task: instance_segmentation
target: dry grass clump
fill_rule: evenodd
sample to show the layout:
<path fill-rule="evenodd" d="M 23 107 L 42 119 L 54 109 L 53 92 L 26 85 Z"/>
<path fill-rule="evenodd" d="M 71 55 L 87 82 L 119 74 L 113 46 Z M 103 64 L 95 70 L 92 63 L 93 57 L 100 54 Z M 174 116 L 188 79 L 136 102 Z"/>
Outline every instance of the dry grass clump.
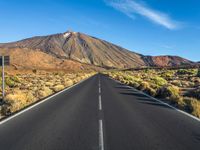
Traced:
<path fill-rule="evenodd" d="M 179 94 L 180 92 L 178 87 L 171 85 L 165 85 L 163 86 L 157 90 L 157 97 L 160 97 L 165 98 L 174 96 L 175 97 L 179 96 Z"/>
<path fill-rule="evenodd" d="M 185 104 L 182 97 L 180 95 L 180 91 L 178 87 L 171 85 L 167 85 L 163 86 L 157 90 L 157 92 L 156 97 L 160 98 L 164 98 L 169 100 L 171 103 L 172 104 L 180 108 L 183 108 Z"/>
<path fill-rule="evenodd" d="M 199 117 L 200 119 L 200 101 L 196 100 L 198 99 L 186 97 L 185 96 L 184 101 L 187 105 L 185 106 L 187 106 L 187 110 L 195 116 Z"/>
<path fill-rule="evenodd" d="M 197 70 L 195 69 L 179 69 L 178 71 L 177 69 L 177 74 L 180 75 L 194 75 L 194 77 L 197 73 Z"/>
<path fill-rule="evenodd" d="M 154 76 L 152 77 L 151 78 L 151 82 L 159 86 L 162 86 L 167 84 L 167 81 L 163 78 L 158 76 Z"/>
<path fill-rule="evenodd" d="M 35 97 L 33 96 L 31 92 L 23 91 L 19 90 L 15 90 L 11 93 L 6 95 L 5 99 L 4 99 L 6 104 L 3 107 L 2 111 L 3 115 L 6 115 L 14 112 L 19 110 L 23 108 L 29 104 L 36 101 Z"/>
<path fill-rule="evenodd" d="M 62 90 L 66 87 L 63 85 L 57 85 L 52 88 L 54 92 L 57 92 Z"/>
<path fill-rule="evenodd" d="M 38 92 L 39 97 L 42 98 L 46 97 L 54 93 L 53 92 L 53 91 L 48 87 L 44 86 L 40 88 Z"/>
<path fill-rule="evenodd" d="M 71 86 L 75 83 L 71 80 L 65 80 L 64 82 L 64 86 L 67 87 Z"/>

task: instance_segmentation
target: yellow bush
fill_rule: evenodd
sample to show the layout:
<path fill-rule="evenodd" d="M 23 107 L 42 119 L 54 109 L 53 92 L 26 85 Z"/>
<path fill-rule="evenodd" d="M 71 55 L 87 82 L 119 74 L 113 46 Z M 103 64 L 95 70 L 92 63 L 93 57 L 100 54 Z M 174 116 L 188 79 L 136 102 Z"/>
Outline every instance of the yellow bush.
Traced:
<path fill-rule="evenodd" d="M 6 94 L 5 101 L 7 104 L 4 109 L 5 110 L 7 111 L 5 112 L 11 112 L 11 113 L 21 109 L 23 108 L 32 102 L 35 101 L 35 97 L 29 92 L 25 91 L 24 91 L 17 90 L 13 91 L 13 93 L 11 93 L 7 95 Z"/>
<path fill-rule="evenodd" d="M 42 87 L 39 91 L 38 94 L 40 98 L 43 98 L 48 96 L 52 94 L 53 94 L 53 92 L 50 88 L 46 87 Z"/>
<path fill-rule="evenodd" d="M 53 91 L 57 92 L 63 90 L 65 88 L 64 85 L 57 85 L 53 87 Z"/>
<path fill-rule="evenodd" d="M 71 86 L 75 83 L 71 80 L 65 80 L 64 85 L 67 87 Z"/>
<path fill-rule="evenodd" d="M 187 105 L 187 106 L 189 109 L 190 113 L 191 113 L 195 116 L 200 118 L 200 101 L 196 100 L 198 99 L 185 97 L 184 100 Z"/>

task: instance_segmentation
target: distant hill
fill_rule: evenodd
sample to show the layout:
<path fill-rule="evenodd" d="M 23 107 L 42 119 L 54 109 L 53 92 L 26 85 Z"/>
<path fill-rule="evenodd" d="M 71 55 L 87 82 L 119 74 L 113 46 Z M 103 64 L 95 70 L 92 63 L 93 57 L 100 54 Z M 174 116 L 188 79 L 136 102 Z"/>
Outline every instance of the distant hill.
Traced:
<path fill-rule="evenodd" d="M 15 64 L 19 63 L 20 65 L 31 65 L 29 60 L 25 61 L 25 54 L 30 54 L 34 56 L 30 61 L 38 67 L 43 67 L 42 65 L 46 66 L 50 65 L 51 67 L 55 67 L 54 61 L 49 61 L 48 62 L 49 58 L 58 60 L 62 62 L 71 60 L 77 63 L 87 64 L 95 66 L 103 67 L 122 68 L 130 68 L 148 66 L 171 66 L 188 65 L 193 64 L 193 62 L 183 58 L 176 56 L 158 56 L 154 57 L 150 56 L 147 56 L 130 51 L 121 47 L 108 42 L 82 33 L 76 32 L 67 32 L 63 33 L 46 36 L 39 36 L 22 40 L 20 41 L 10 43 L 0 44 L 0 48 L 5 52 L 11 53 L 11 50 L 14 50 L 17 55 L 14 55 L 23 59 L 23 64 L 20 64 L 20 60 L 16 60 Z M 55 66 L 60 69 L 59 63 Z M 41 64 L 44 60 L 46 64 Z M 64 63 L 63 66 L 60 68 L 64 68 Z"/>

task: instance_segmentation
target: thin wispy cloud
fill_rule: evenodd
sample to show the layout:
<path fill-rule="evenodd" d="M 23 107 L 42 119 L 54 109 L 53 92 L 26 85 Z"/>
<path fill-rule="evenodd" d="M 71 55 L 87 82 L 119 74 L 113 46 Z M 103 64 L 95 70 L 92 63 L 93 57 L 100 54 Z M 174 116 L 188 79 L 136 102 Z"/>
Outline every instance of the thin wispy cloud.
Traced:
<path fill-rule="evenodd" d="M 170 17 L 168 14 L 155 10 L 151 8 L 147 5 L 143 3 L 141 3 L 137 0 L 105 0 L 105 2 L 109 5 L 122 12 L 128 16 L 133 19 L 135 19 L 135 15 L 137 14 L 146 18 L 153 22 L 166 28 L 172 30 L 179 28 L 180 26 L 179 22 L 176 21 L 171 18 Z"/>

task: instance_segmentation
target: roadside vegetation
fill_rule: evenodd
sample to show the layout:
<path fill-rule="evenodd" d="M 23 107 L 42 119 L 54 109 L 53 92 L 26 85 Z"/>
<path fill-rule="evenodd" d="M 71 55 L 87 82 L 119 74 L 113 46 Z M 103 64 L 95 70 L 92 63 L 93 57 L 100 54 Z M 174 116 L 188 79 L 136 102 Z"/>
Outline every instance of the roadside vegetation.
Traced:
<path fill-rule="evenodd" d="M 104 72 L 110 77 L 123 83 L 133 87 L 146 93 L 150 95 L 166 102 L 193 115 L 200 118 L 200 70 L 196 69 L 179 69 L 175 70 L 161 69 L 143 69 L 145 70 L 129 71 L 120 71 Z"/>
<path fill-rule="evenodd" d="M 4 100 L 1 102 L 0 109 L 0 118 L 9 115 L 26 107 L 53 94 L 73 85 L 95 74 L 94 72 L 90 72 L 86 73 L 82 72 L 71 73 L 61 72 L 57 72 L 37 71 L 33 70 L 31 73 L 27 73 L 13 74 L 6 73 L 6 79 L 5 77 L 6 87 L 5 89 L 6 93 Z M 2 83 L 2 79 L 0 79 L 0 86 Z M 0 91 L 2 94 L 2 90 L 0 87 Z M 2 96 L 0 93 L 0 97 L 2 100 Z"/>

